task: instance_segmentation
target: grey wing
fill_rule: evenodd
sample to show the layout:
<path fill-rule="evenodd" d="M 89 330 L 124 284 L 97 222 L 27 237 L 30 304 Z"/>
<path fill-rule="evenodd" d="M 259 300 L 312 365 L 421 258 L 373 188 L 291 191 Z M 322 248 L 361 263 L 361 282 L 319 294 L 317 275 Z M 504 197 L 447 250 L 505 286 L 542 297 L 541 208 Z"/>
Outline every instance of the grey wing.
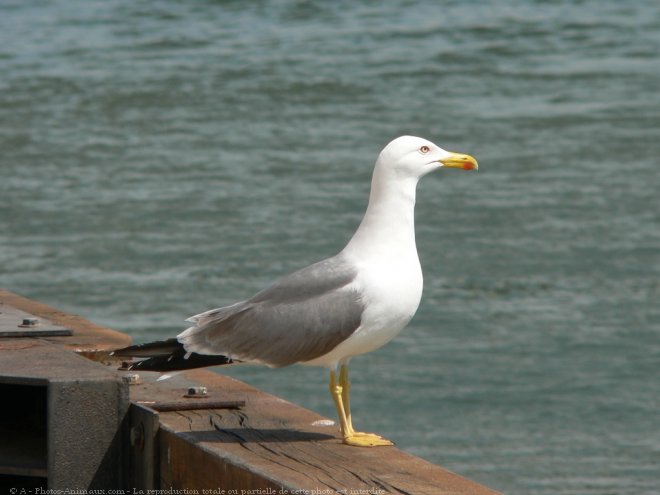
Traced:
<path fill-rule="evenodd" d="M 360 325 L 364 308 L 358 292 L 349 286 L 358 272 L 339 255 L 310 266 L 281 279 L 249 300 L 205 314 L 202 325 L 189 328 L 178 337 L 188 351 L 204 354 L 222 354 L 237 360 L 259 362 L 276 367 L 314 359 L 328 353 L 353 333 Z"/>

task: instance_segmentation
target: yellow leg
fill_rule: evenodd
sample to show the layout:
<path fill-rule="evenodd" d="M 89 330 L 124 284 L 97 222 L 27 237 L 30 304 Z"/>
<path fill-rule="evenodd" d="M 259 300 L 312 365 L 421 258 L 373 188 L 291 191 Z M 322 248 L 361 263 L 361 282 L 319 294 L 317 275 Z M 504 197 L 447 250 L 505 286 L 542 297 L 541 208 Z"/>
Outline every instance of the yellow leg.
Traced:
<path fill-rule="evenodd" d="M 342 387 L 337 383 L 335 370 L 330 372 L 329 389 L 336 407 L 340 423 L 342 435 L 346 438 L 346 432 L 350 431 L 342 399 Z"/>
<path fill-rule="evenodd" d="M 330 371 L 330 391 L 338 413 L 344 443 L 350 445 L 368 447 L 393 445 L 392 442 L 374 434 L 359 432 L 355 432 L 352 425 L 350 410 L 350 384 L 348 380 L 348 369 L 346 365 L 342 365 L 340 371 L 339 383 L 337 383 L 337 379 L 335 371 Z"/>
<path fill-rule="evenodd" d="M 340 369 L 339 382 L 342 389 L 341 398 L 347 421 L 348 426 L 350 431 L 354 434 L 356 433 L 353 428 L 352 421 L 350 403 L 350 383 L 348 379 L 348 369 L 347 365 L 341 365 Z"/>

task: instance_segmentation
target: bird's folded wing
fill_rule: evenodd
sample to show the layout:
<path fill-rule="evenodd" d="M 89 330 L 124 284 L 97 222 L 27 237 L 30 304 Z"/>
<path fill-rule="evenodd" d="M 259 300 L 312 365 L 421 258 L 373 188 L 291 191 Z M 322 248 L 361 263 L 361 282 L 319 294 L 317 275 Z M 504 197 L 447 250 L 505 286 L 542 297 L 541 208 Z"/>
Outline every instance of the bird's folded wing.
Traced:
<path fill-rule="evenodd" d="M 360 325 L 364 307 L 354 282 L 358 271 L 339 255 L 310 266 L 281 279 L 249 300 L 226 307 L 204 313 L 196 317 L 197 324 L 178 335 L 178 340 L 183 343 L 187 351 L 202 354 L 221 354 L 236 360 L 257 362 L 275 367 L 284 366 L 317 358 L 326 354 L 351 335 Z"/>

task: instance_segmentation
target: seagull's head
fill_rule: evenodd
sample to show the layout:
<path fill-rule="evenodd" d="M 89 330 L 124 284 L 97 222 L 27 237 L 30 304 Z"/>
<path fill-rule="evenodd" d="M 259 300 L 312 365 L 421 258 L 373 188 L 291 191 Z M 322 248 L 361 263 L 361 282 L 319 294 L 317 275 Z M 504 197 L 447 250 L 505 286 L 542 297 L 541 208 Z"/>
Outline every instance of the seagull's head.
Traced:
<path fill-rule="evenodd" d="M 476 159 L 466 154 L 446 151 L 428 140 L 412 136 L 401 136 L 390 142 L 381 152 L 377 162 L 377 166 L 388 168 L 398 176 L 408 177 L 418 179 L 430 172 L 440 168 L 456 168 L 466 170 L 478 170 L 478 165 Z"/>

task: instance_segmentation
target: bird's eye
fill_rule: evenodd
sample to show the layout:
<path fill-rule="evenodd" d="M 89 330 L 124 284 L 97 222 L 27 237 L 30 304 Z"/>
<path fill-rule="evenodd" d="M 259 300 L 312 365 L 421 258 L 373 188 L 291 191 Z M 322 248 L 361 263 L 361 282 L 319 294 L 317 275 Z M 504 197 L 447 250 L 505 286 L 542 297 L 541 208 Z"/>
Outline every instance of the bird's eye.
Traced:
<path fill-rule="evenodd" d="M 431 149 L 427 146 L 425 145 L 421 147 L 419 151 L 423 154 L 425 154 L 429 152 L 430 150 Z"/>

